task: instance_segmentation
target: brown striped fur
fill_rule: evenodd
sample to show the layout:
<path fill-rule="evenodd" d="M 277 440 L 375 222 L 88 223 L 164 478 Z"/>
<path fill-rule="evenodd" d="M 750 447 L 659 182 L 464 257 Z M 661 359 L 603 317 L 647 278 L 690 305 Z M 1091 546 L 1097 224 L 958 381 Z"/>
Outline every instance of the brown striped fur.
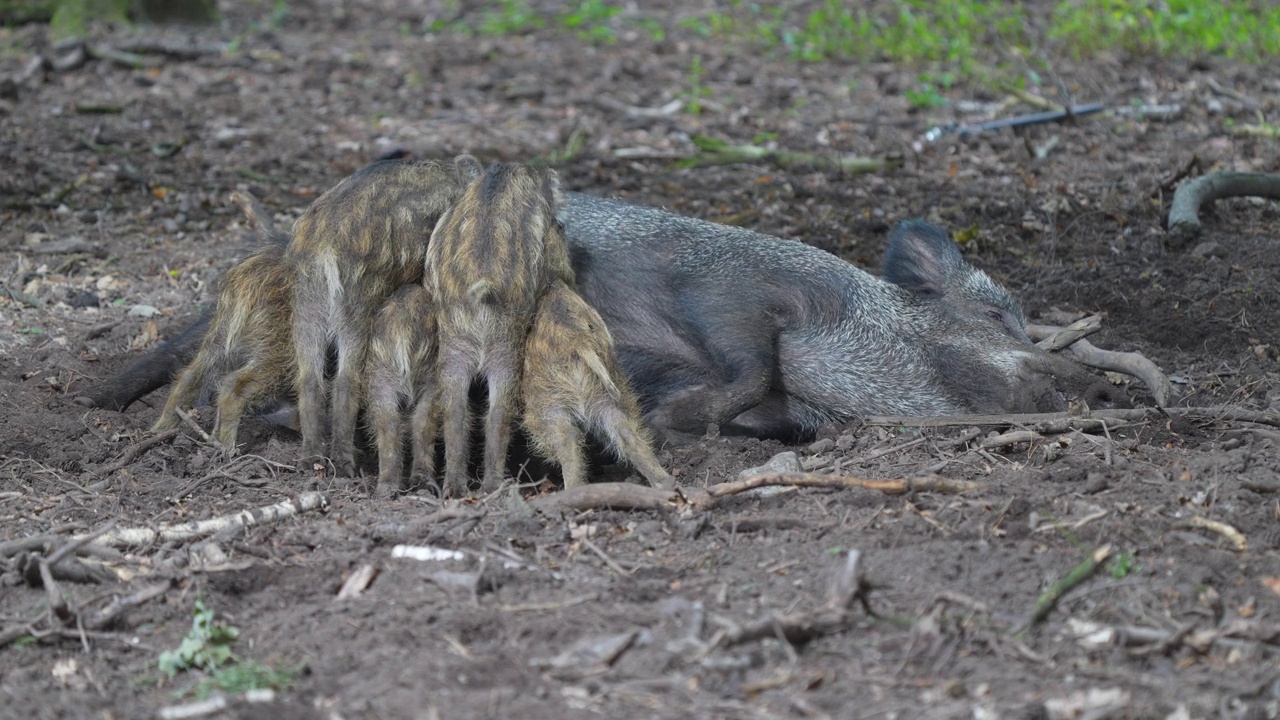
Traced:
<path fill-rule="evenodd" d="M 234 450 L 240 420 L 247 409 L 261 402 L 289 394 L 294 378 L 294 360 L 290 335 L 293 284 L 290 273 L 283 261 L 283 245 L 271 222 L 252 197 L 244 193 L 233 193 L 232 199 L 246 213 L 250 227 L 257 230 L 259 242 L 276 241 L 259 249 L 227 272 L 220 287 L 213 319 L 196 355 L 178 376 L 155 428 L 162 431 L 176 426 L 179 421 L 176 409 L 193 403 L 209 381 L 217 381 L 217 415 L 214 431 L 214 438 L 229 450 Z"/>
<path fill-rule="evenodd" d="M 399 286 L 420 280 L 428 238 L 441 215 L 458 199 L 462 185 L 479 175 L 481 167 L 473 157 L 462 154 L 453 161 L 379 161 L 350 176 L 316 200 L 299 219 L 285 257 L 296 277 L 293 333 L 298 369 L 296 387 L 305 456 L 322 455 L 325 410 L 330 409 L 331 443 L 329 457 L 339 475 L 354 474 L 354 433 L 362 392 L 360 375 L 364 368 L 375 314 L 383 301 Z M 324 374 L 329 346 L 336 348 L 336 364 L 329 407 L 329 384 Z"/>
<path fill-rule="evenodd" d="M 476 374 L 488 381 L 489 408 L 485 423 L 484 490 L 493 490 L 502 480 L 522 368 L 524 343 L 539 298 L 554 277 L 573 284 L 566 241 L 554 214 L 561 197 L 555 171 L 538 171 L 520 164 L 491 165 L 482 177 L 468 185 L 458 203 L 443 216 L 431 238 L 426 261 L 427 282 L 438 302 L 439 398 L 444 423 L 446 493 L 465 495 L 469 436 L 468 388 Z"/>
<path fill-rule="evenodd" d="M 653 452 L 647 431 L 642 425 L 639 404 L 618 367 L 611 336 L 602 318 L 573 290 L 558 280 L 543 294 L 526 343 L 521 393 L 524 404 L 523 424 L 541 455 L 560 464 L 566 489 L 585 483 L 584 431 L 602 434 L 619 457 L 628 460 L 654 486 L 674 488 L 674 479 L 661 466 Z"/>
<path fill-rule="evenodd" d="M 367 413 L 375 439 L 379 457 L 378 496 L 390 496 L 403 488 L 403 416 L 411 410 L 412 465 L 411 476 L 414 486 L 433 481 L 435 469 L 435 443 L 437 424 L 433 409 L 436 381 L 436 308 L 430 291 L 419 282 L 399 288 L 383 305 L 375 321 L 365 376 L 368 384 Z"/>

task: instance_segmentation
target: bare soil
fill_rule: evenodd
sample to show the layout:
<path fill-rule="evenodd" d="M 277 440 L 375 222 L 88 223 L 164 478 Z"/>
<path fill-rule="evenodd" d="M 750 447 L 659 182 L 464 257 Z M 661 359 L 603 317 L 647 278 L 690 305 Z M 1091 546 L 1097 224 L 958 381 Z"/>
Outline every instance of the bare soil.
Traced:
<path fill-rule="evenodd" d="M 878 480 L 913 476 L 945 461 L 938 473 L 979 485 L 964 495 L 807 489 L 730 497 L 703 514 L 597 510 L 546 517 L 499 496 L 465 503 L 470 519 L 412 525 L 438 509 L 427 493 L 385 501 L 295 462 L 298 436 L 258 418 L 241 428 L 247 457 L 230 464 L 189 428 L 108 474 L 108 466 L 148 435 L 164 398 L 159 391 L 123 413 L 85 409 L 73 399 L 182 327 L 211 301 L 218 277 L 247 251 L 228 192 L 246 188 L 287 224 L 322 190 L 384 151 L 401 147 L 426 157 L 471 152 L 487 161 L 548 158 L 583 140 L 572 158 L 553 158 L 569 189 L 624 198 L 805 241 L 873 268 L 892 222 L 922 215 L 956 230 L 970 259 L 1009 285 L 1034 321 L 1105 315 L 1097 346 L 1145 353 L 1175 379 L 1180 404 L 1278 410 L 1280 210 L 1273 201 L 1225 200 L 1208 213 L 1201 243 L 1170 250 L 1162 224 L 1172 180 L 1185 166 L 1280 172 L 1277 141 L 1232 137 L 1232 127 L 1280 112 L 1280 83 L 1271 72 L 1218 59 L 1058 61 L 1055 78 L 1081 102 L 1183 104 L 1183 114 L 1167 122 L 1102 113 L 1069 122 L 914 145 L 936 123 L 988 119 L 960 101 L 1000 99 L 968 84 L 947 91 L 948 107 L 918 110 L 905 97 L 919 72 L 885 64 L 800 63 L 674 29 L 661 41 L 623 22 L 617 43 L 594 45 L 556 27 L 499 38 L 418 32 L 437 3 L 299 2 L 273 27 L 268 4 L 224 3 L 225 24 L 178 41 L 185 48 L 235 40 L 228 53 L 161 55 L 158 66 L 138 69 L 95 58 L 66 71 L 22 72 L 36 55 L 58 56 L 39 25 L 0 30 L 0 281 L 37 305 L 0 293 L 0 544 L 53 532 L 52 549 L 76 532 L 206 519 L 320 490 L 328 507 L 209 541 L 147 543 L 112 561 L 130 580 L 57 584 L 83 620 L 115 598 L 171 578 L 173 588 L 93 632 L 65 631 L 0 647 L 0 717 L 145 717 L 189 699 L 200 672 L 163 679 L 156 658 L 189 632 L 196 597 L 240 631 L 236 656 L 300 673 L 265 704 L 236 699 L 220 716 L 292 718 L 509 717 L 1276 717 L 1280 709 L 1280 432 L 1243 422 L 1141 422 L 984 450 L 959 442 L 967 428 L 831 427 L 811 447 L 720 436 L 662 456 L 687 488 L 724 482 L 788 449 L 807 465 Z M 893 174 L 858 176 L 757 164 L 677 170 L 670 158 L 691 154 L 696 133 L 747 144 L 770 132 L 779 146 L 828 156 L 904 154 L 907 166 Z M 871 613 L 856 604 L 841 628 L 796 645 L 772 637 L 730 646 L 718 639 L 726 628 L 823 607 L 846 550 L 861 551 Z M 49 594 L 18 571 L 20 554 L 0 577 L 0 637 L 48 627 Z M 1040 594 L 1104 544 L 1119 558 L 1067 593 L 1042 623 L 1024 629 Z M 702 114 L 630 112 L 665 105 L 696 85 L 705 89 Z M 423 561 L 392 556 L 397 543 L 456 549 L 463 559 Z M 338 588 L 365 565 L 376 575 L 357 597 L 337 599 Z M 645 2 L 643 12 L 673 24 L 687 4 Z M 1248 545 L 1196 524 L 1197 517 L 1234 526 Z M 600 467 L 601 479 L 638 479 L 625 468 Z M 1135 404 L 1151 403 L 1145 388 L 1130 384 Z M 698 56 L 705 74 L 694 84 L 689 67 Z M 124 46 L 126 32 L 100 38 Z M 525 494 L 556 491 L 532 482 Z"/>

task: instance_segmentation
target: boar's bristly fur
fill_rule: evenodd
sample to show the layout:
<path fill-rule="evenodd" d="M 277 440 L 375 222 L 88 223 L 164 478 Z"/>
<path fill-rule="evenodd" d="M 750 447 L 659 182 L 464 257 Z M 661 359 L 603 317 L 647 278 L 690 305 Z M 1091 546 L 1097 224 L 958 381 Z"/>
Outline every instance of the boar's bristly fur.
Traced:
<path fill-rule="evenodd" d="M 616 362 L 611 335 L 600 316 L 572 289 L 557 279 L 540 299 L 535 320 L 527 340 L 522 391 L 524 405 L 523 425 L 542 455 L 560 464 L 566 488 L 585 483 L 584 430 L 603 436 L 617 456 L 630 462 L 653 486 L 674 487 L 674 479 L 663 469 L 654 454 L 648 434 L 642 425 L 638 402 Z"/>
<path fill-rule="evenodd" d="M 561 196 L 557 176 L 552 170 L 538 171 L 523 165 L 495 163 L 467 187 L 459 201 L 441 219 L 432 236 L 426 262 L 427 283 L 438 302 L 439 392 L 445 447 L 445 491 L 456 496 L 466 493 L 469 424 L 468 391 L 472 378 L 479 375 L 487 382 L 489 407 L 484 426 L 485 447 L 482 489 L 491 490 L 502 481 L 523 363 L 524 344 L 539 298 L 554 278 L 573 285 L 567 245 L 554 212 Z"/>

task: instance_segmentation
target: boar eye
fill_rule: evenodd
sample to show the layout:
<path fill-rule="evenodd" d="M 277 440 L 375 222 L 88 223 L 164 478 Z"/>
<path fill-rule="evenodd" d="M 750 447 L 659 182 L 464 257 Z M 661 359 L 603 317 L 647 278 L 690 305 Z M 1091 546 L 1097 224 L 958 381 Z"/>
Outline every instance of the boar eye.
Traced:
<path fill-rule="evenodd" d="M 996 322 L 1004 323 L 1004 318 L 1001 312 L 997 310 L 991 309 L 986 310 L 986 315 L 993 320 L 998 321 Z"/>

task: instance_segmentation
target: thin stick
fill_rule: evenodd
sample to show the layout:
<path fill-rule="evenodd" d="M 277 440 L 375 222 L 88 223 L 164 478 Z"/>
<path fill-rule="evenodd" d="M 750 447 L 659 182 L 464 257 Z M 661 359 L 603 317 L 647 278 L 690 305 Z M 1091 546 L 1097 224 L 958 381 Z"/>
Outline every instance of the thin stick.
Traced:
<path fill-rule="evenodd" d="M 1104 421 L 1117 420 L 1129 422 L 1173 417 L 1208 421 L 1247 422 L 1280 427 L 1280 414 L 1222 406 L 1205 406 L 1201 407 L 1175 407 L 1093 410 L 1086 416 L 1078 416 L 1067 413 L 1047 413 L 935 416 L 869 416 L 863 419 L 864 424 L 875 426 L 942 427 L 971 425 L 984 426 L 1049 426 L 1064 428 L 1060 432 L 1098 428 Z"/>
<path fill-rule="evenodd" d="M 324 495 L 318 492 L 310 491 L 291 499 L 274 504 L 205 520 L 158 528 L 121 528 L 105 534 L 92 542 L 117 547 L 128 547 L 160 542 L 184 541 L 210 534 L 234 525 L 250 526 L 275 522 L 300 513 L 325 507 L 329 504 Z"/>
<path fill-rule="evenodd" d="M 179 434 L 180 430 L 175 428 L 160 433 L 152 437 L 129 446 L 117 461 L 99 470 L 95 471 L 97 475 L 107 476 L 129 465 L 144 452 L 154 446 L 171 440 Z"/>
<path fill-rule="evenodd" d="M 717 484 L 690 494 L 688 498 L 689 505 L 697 509 L 709 509 L 717 499 L 749 490 L 767 486 L 816 487 L 842 489 L 858 488 L 878 491 L 890 495 L 896 495 L 919 491 L 958 494 L 980 488 L 978 484 L 960 480 L 954 480 L 935 475 L 885 480 L 878 480 L 836 475 L 822 475 L 811 473 L 769 473 Z"/>
<path fill-rule="evenodd" d="M 1048 352 L 1053 352 L 1067 347 L 1080 340 L 1101 330 L 1101 316 L 1094 315 L 1076 321 L 1064 328 L 1057 329 L 1054 333 L 1037 342 L 1035 346 Z M 1029 329 L 1027 334 L 1031 334 Z"/>
<path fill-rule="evenodd" d="M 221 451 L 225 452 L 227 450 L 221 444 L 214 439 L 182 408 L 179 407 L 175 409 L 180 419 L 190 428 L 206 443 Z"/>
<path fill-rule="evenodd" d="M 585 547 L 590 550 L 602 560 L 609 567 L 623 577 L 631 577 L 631 572 L 625 569 L 588 538 L 582 537 L 579 542 Z"/>
<path fill-rule="evenodd" d="M 1018 632 L 1043 621 L 1056 606 L 1058 601 L 1070 590 L 1089 579 L 1098 568 L 1112 553 L 1112 546 L 1108 544 L 1096 549 L 1086 558 L 1059 580 L 1049 586 L 1039 597 L 1028 621 Z"/>
<path fill-rule="evenodd" d="M 1221 535 L 1231 542 L 1235 550 L 1243 552 L 1248 550 L 1247 538 L 1236 528 L 1226 523 L 1198 516 L 1193 516 L 1188 520 L 1187 525 L 1209 530 Z"/>

